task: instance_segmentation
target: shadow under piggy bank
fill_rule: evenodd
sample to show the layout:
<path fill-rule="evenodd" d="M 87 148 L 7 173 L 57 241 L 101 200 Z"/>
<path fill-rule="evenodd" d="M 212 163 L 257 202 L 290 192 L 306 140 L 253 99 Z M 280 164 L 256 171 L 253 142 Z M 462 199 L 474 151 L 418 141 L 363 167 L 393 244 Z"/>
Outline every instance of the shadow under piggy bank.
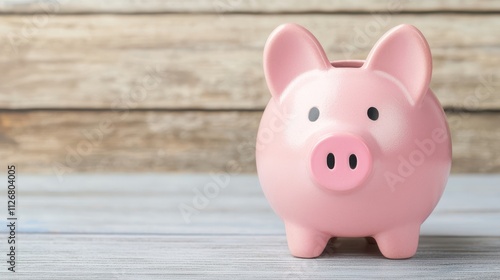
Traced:
<path fill-rule="evenodd" d="M 500 238 L 496 237 L 457 236 L 421 236 L 417 253 L 409 260 L 441 260 L 445 259 L 449 261 L 458 260 L 462 260 L 476 254 L 488 255 L 500 257 Z M 378 258 L 386 260 L 379 250 L 375 240 L 372 238 L 331 238 L 325 249 L 319 258 L 355 257 L 354 256 L 369 258 Z"/>

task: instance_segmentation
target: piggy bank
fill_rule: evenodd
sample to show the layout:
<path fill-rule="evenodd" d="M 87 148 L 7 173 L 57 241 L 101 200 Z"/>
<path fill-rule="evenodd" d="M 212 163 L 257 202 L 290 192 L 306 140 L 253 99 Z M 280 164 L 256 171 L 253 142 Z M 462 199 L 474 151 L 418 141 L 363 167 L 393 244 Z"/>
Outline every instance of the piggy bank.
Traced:
<path fill-rule="evenodd" d="M 258 131 L 256 147 L 256 162 L 259 179 L 264 193 L 272 208 L 284 221 L 288 246 L 293 257 L 313 258 L 322 254 L 329 239 L 337 237 L 365 237 L 375 241 L 384 257 L 392 259 L 410 258 L 416 253 L 421 225 L 434 209 L 444 190 L 451 167 L 451 143 L 448 125 L 441 105 L 429 87 L 432 65 L 430 49 L 423 35 L 412 25 L 400 25 L 387 32 L 375 45 L 365 60 L 348 60 L 330 61 L 316 38 L 303 27 L 293 24 L 285 24 L 274 30 L 267 41 L 264 52 L 264 71 L 271 98 L 263 114 Z"/>

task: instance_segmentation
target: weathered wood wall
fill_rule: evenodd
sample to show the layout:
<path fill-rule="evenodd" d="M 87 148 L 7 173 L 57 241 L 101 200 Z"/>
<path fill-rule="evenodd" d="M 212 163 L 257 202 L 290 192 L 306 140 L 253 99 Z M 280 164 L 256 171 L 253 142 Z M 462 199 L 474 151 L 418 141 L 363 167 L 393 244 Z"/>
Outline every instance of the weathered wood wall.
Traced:
<path fill-rule="evenodd" d="M 500 7 L 500 1 L 267 1 L 262 0 L 164 1 L 157 0 L 99 1 L 48 0 L 44 1 L 12 1 L 0 3 L 0 59 L 3 71 L 0 77 L 0 156 L 5 163 L 17 163 L 25 172 L 54 172 L 61 175 L 70 172 L 224 171 L 255 172 L 252 146 L 261 113 L 269 97 L 263 78 L 261 61 L 263 46 L 268 35 L 278 25 L 285 22 L 296 22 L 309 28 L 322 43 L 331 59 L 364 59 L 373 44 L 386 30 L 400 23 L 409 23 L 418 27 L 427 38 L 432 49 L 434 61 L 432 86 L 446 110 L 451 124 L 454 146 L 453 172 L 500 172 Z"/>

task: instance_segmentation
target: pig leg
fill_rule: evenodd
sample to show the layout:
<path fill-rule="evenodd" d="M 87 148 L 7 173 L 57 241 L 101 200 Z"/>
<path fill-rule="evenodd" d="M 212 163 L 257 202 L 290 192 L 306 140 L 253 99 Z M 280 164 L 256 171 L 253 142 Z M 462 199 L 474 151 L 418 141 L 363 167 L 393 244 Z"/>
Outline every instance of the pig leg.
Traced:
<path fill-rule="evenodd" d="M 405 225 L 380 233 L 374 236 L 377 243 L 381 252 L 386 258 L 393 259 L 403 259 L 412 257 L 416 252 L 418 245 L 420 229 L 420 225 Z"/>
<path fill-rule="evenodd" d="M 297 225 L 289 223 L 285 223 L 288 246 L 290 251 L 293 256 L 301 258 L 313 258 L 317 257 L 321 255 L 330 237 L 329 235 L 310 229 Z"/>

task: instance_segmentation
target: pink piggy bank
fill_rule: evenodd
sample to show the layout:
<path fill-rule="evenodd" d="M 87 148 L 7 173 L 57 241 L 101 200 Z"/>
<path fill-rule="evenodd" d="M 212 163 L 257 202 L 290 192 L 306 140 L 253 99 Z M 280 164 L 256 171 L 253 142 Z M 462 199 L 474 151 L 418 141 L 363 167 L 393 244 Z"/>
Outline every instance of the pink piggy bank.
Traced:
<path fill-rule="evenodd" d="M 311 33 L 296 24 L 285 24 L 273 31 L 266 44 L 264 54 L 264 68 L 266 80 L 272 96 L 262 116 L 257 138 L 256 157 L 258 176 L 265 195 L 275 212 L 284 220 L 288 245 L 293 256 L 304 258 L 318 257 L 331 237 L 373 237 L 385 257 L 393 259 L 410 258 L 416 253 L 421 225 L 434 209 L 444 190 L 451 167 L 451 143 L 448 125 L 441 105 L 429 87 L 432 65 L 430 49 L 423 35 L 412 25 L 400 25 L 387 32 L 376 44 L 365 61 L 329 61 L 322 47 Z"/>

